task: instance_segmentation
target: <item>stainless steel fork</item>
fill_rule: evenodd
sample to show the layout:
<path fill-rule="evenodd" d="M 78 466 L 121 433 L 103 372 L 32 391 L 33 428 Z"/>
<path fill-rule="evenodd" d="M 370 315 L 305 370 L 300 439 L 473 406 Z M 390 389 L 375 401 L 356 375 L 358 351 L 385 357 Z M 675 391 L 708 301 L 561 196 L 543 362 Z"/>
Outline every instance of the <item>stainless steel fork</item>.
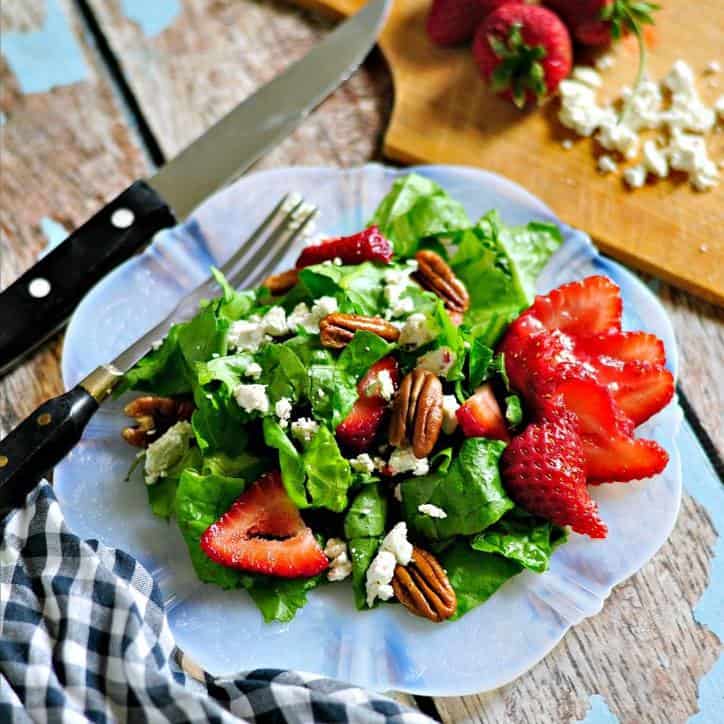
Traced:
<path fill-rule="evenodd" d="M 0 512 L 21 505 L 26 495 L 43 475 L 63 458 L 77 444 L 88 421 L 130 368 L 150 350 L 155 341 L 166 334 L 171 325 L 188 320 L 197 313 L 201 301 L 217 295 L 220 290 L 214 277 L 210 276 L 181 300 L 170 314 L 117 356 L 112 362 L 99 366 L 69 391 L 44 403 L 0 442 Z M 265 279 L 279 262 L 290 244 L 306 229 L 316 213 L 316 209 L 297 197 L 293 199 L 288 194 L 279 202 L 256 230 L 220 269 L 233 288 L 256 286 Z"/>

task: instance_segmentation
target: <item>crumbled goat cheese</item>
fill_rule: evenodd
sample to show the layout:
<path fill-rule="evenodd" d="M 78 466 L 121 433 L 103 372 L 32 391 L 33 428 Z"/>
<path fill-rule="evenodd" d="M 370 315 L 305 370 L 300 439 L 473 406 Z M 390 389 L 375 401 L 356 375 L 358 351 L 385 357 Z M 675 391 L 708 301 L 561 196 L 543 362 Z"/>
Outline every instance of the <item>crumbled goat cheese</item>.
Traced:
<path fill-rule="evenodd" d="M 687 173 L 694 188 L 700 191 L 705 191 L 714 187 L 718 181 L 718 171 L 715 163 L 709 158 L 704 140 L 699 136 L 675 132 L 672 137 L 671 143 L 669 147 L 669 161 L 671 168 Z"/>
<path fill-rule="evenodd" d="M 573 69 L 571 76 L 574 80 L 584 84 L 592 88 L 599 88 L 602 84 L 602 80 L 599 74 L 591 68 L 584 66 L 578 66 Z"/>
<path fill-rule="evenodd" d="M 229 347 L 241 351 L 246 351 L 253 352 L 257 351 L 262 343 L 268 339 L 262 323 L 258 319 L 254 320 L 250 319 L 248 320 L 240 320 L 233 322 L 229 329 L 227 339 Z"/>
<path fill-rule="evenodd" d="M 564 139 L 561 143 L 562 147 L 566 150 L 569 150 L 573 148 L 574 144 L 572 140 L 570 139 Z"/>
<path fill-rule="evenodd" d="M 610 156 L 605 154 L 599 157 L 597 166 L 600 172 L 605 174 L 612 173 L 616 171 L 618 167 L 614 159 Z"/>
<path fill-rule="evenodd" d="M 259 364 L 255 362 L 251 362 L 246 368 L 244 372 L 244 376 L 256 379 L 260 377 L 262 373 L 262 368 Z"/>
<path fill-rule="evenodd" d="M 237 403 L 241 408 L 248 412 L 257 411 L 265 415 L 269 410 L 270 402 L 266 392 L 266 385 L 258 384 L 239 384 L 234 391 L 234 396 Z"/>
<path fill-rule="evenodd" d="M 417 268 L 417 262 L 411 260 L 404 269 L 391 269 L 387 271 L 384 276 L 385 286 L 383 291 L 383 295 L 389 307 L 389 316 L 393 318 L 400 317 L 414 312 L 414 301 L 408 296 L 403 296 L 411 285 L 410 276 Z"/>
<path fill-rule="evenodd" d="M 383 540 L 379 550 L 392 553 L 399 564 L 404 566 L 410 562 L 413 551 L 413 545 L 408 541 L 407 534 L 407 526 L 405 522 L 399 522 L 389 531 Z"/>
<path fill-rule="evenodd" d="M 624 179 L 628 186 L 632 188 L 640 188 L 645 184 L 647 176 L 647 168 L 641 164 L 639 165 L 633 166 L 626 169 L 623 174 Z"/>
<path fill-rule="evenodd" d="M 401 448 L 394 451 L 389 459 L 388 466 L 392 475 L 396 475 L 411 471 L 413 475 L 418 476 L 426 475 L 429 471 L 429 462 L 427 458 L 417 458 L 410 448 Z"/>
<path fill-rule="evenodd" d="M 373 473 L 376 468 L 375 462 L 368 453 L 362 453 L 348 460 L 353 471 L 360 473 Z"/>
<path fill-rule="evenodd" d="M 434 339 L 434 335 L 429 326 L 427 318 L 425 314 L 417 312 L 411 315 L 406 321 L 400 332 L 399 344 L 404 347 L 411 347 L 415 348 L 421 346 Z"/>
<path fill-rule="evenodd" d="M 310 442 L 319 429 L 319 425 L 314 419 L 308 418 L 300 418 L 291 422 L 291 433 L 299 442 L 306 443 Z"/>
<path fill-rule="evenodd" d="M 348 555 L 347 545 L 344 540 L 336 538 L 330 538 L 327 542 L 324 551 L 325 555 L 330 559 L 330 566 L 327 572 L 328 581 L 335 582 L 346 579 L 352 572 L 352 565 Z"/>
<path fill-rule="evenodd" d="M 665 152 L 658 147 L 655 141 L 650 139 L 645 142 L 643 148 L 643 152 L 644 164 L 647 171 L 661 178 L 667 177 L 669 172 L 668 163 Z"/>
<path fill-rule="evenodd" d="M 397 562 L 394 555 L 386 551 L 380 551 L 372 561 L 366 573 L 366 598 L 368 607 L 372 607 L 376 599 L 384 600 L 388 600 L 393 597 L 394 592 L 390 584 L 392 580 Z"/>
<path fill-rule="evenodd" d="M 645 78 L 634 90 L 623 88 L 620 93 L 623 103 L 623 115 L 619 120 L 612 108 L 602 108 L 597 104 L 595 88 L 586 84 L 587 68 L 574 69 L 573 78 L 562 82 L 559 88 L 561 98 L 560 121 L 580 135 L 589 136 L 597 132 L 596 137 L 602 147 L 609 151 L 615 151 L 628 160 L 638 157 L 640 144 L 638 133 L 644 129 L 656 129 L 660 134 L 657 139 L 649 139 L 643 145 L 643 166 L 637 165 L 624 172 L 624 179 L 633 188 L 644 185 L 646 172 L 664 179 L 671 168 L 686 172 L 693 187 L 702 191 L 712 188 L 719 180 L 716 165 L 708 156 L 703 137 L 698 143 L 685 133 L 708 134 L 715 127 L 717 114 L 724 118 L 724 99 L 719 99 L 712 109 L 703 102 L 696 88 L 695 75 L 690 65 L 678 59 L 660 83 Z M 599 171 L 609 173 L 616 170 L 614 157 L 603 155 L 598 162 Z M 663 90 L 668 94 L 666 103 Z"/>
<path fill-rule="evenodd" d="M 613 55 L 609 54 L 606 54 L 599 57 L 595 62 L 595 66 L 597 70 L 602 71 L 609 69 L 615 65 L 615 59 Z"/>
<path fill-rule="evenodd" d="M 709 74 L 716 74 L 721 72 L 722 67 L 720 63 L 715 60 L 711 60 L 705 68 L 705 72 Z"/>
<path fill-rule="evenodd" d="M 193 429 L 190 423 L 186 421 L 181 421 L 172 426 L 159 438 L 148 446 L 146 451 L 144 467 L 146 485 L 152 485 L 161 478 L 165 477 L 170 469 L 180 462 L 188 450 L 194 437 Z"/>
<path fill-rule="evenodd" d="M 457 417 L 456 413 L 460 405 L 455 395 L 443 395 L 443 417 L 442 428 L 444 433 L 449 435 L 454 433 L 458 425 Z"/>
<path fill-rule="evenodd" d="M 419 358 L 417 362 L 417 368 L 429 371 L 441 377 L 446 377 L 456 360 L 456 354 L 448 347 L 444 346 L 426 353 Z"/>
<path fill-rule="evenodd" d="M 273 306 L 264 316 L 261 321 L 265 333 L 271 336 L 282 336 L 288 334 L 288 327 L 285 310 L 280 306 Z"/>
<path fill-rule="evenodd" d="M 282 428 L 286 428 L 288 426 L 292 411 L 292 403 L 290 399 L 286 397 L 282 397 L 276 402 L 274 410 Z"/>
<path fill-rule="evenodd" d="M 155 351 L 159 349 L 163 344 L 164 339 L 158 339 L 154 341 L 153 341 L 151 345 L 151 349 Z"/>
<path fill-rule="evenodd" d="M 441 508 L 433 504 L 422 504 L 418 506 L 418 512 L 429 517 L 437 519 L 443 519 L 447 518 L 447 513 Z"/>
<path fill-rule="evenodd" d="M 372 379 L 365 389 L 366 396 L 371 397 L 379 396 L 388 402 L 392 399 L 395 393 L 395 386 L 389 371 L 384 368 Z"/>
<path fill-rule="evenodd" d="M 398 484 L 394 486 L 393 491 L 393 495 L 395 499 L 399 502 L 403 501 L 401 484 Z"/>
<path fill-rule="evenodd" d="M 336 299 L 332 297 L 324 296 L 315 301 L 311 309 L 304 303 L 297 304 L 287 319 L 287 325 L 290 332 L 296 333 L 298 327 L 302 327 L 305 331 L 311 334 L 315 334 L 319 332 L 319 322 L 325 317 L 337 311 L 338 307 Z"/>

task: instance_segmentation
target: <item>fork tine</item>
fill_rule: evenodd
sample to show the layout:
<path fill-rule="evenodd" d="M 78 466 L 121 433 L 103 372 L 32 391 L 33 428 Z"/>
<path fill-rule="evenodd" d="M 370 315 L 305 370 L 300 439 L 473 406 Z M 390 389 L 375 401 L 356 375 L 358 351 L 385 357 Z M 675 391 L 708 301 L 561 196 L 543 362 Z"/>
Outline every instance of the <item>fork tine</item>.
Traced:
<path fill-rule="evenodd" d="M 220 267 L 220 271 L 227 277 L 233 274 L 235 268 L 244 263 L 244 258 L 250 254 L 256 247 L 265 245 L 265 239 L 264 235 L 272 224 L 275 219 L 284 209 L 284 207 L 291 195 L 287 193 L 278 203 L 272 211 L 246 241 L 242 243 L 235 253 Z M 299 200 L 284 216 L 280 224 L 284 224 L 291 223 L 293 214 L 297 212 L 303 203 L 303 200 Z"/>
<path fill-rule="evenodd" d="M 232 286 L 236 287 L 243 282 L 245 286 L 253 288 L 266 278 L 278 264 L 286 252 L 289 246 L 305 229 L 316 215 L 317 210 L 313 209 L 300 220 L 290 227 L 280 225 L 270 236 L 244 269 L 240 269 L 229 281 Z M 253 270 L 242 279 L 242 273 L 247 269 Z"/>

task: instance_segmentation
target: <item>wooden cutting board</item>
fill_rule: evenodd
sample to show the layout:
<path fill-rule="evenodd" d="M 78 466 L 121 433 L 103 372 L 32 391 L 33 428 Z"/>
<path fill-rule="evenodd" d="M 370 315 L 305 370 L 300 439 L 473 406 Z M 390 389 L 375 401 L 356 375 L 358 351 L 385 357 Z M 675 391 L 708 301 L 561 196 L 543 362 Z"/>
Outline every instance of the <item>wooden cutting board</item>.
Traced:
<path fill-rule="evenodd" d="M 382 150 L 387 157 L 405 163 L 443 163 L 472 165 L 495 171 L 521 184 L 543 200 L 567 223 L 587 231 L 603 251 L 633 266 L 656 275 L 719 304 L 724 304 L 724 172 L 720 187 L 705 193 L 695 192 L 681 174 L 634 191 L 625 187 L 621 174 L 603 176 L 596 171 L 596 156 L 602 152 L 593 139 L 578 139 L 557 121 L 557 100 L 539 109 L 523 113 L 489 93 L 480 79 L 469 48 L 441 49 L 429 42 L 424 27 L 430 0 L 396 0 L 378 42 L 392 70 L 395 92 L 394 107 Z M 705 75 L 703 70 L 712 59 L 723 63 L 724 1 L 700 0 L 694 7 L 690 0 L 667 0 L 658 15 L 655 31 L 649 35 L 649 74 L 660 80 L 678 57 L 687 60 L 697 72 L 697 83 L 703 99 L 711 105 L 724 91 L 724 73 Z M 638 55 L 633 38 L 627 38 L 614 50 L 615 65 L 604 73 L 604 85 L 598 99 L 614 98 L 624 85 L 633 83 Z M 300 5 L 340 16 L 351 14 L 364 4 L 361 0 L 297 0 Z M 716 161 L 724 159 L 724 128 L 721 123 L 707 141 L 711 157 Z M 573 149 L 566 151 L 560 143 L 567 138 L 576 139 Z"/>

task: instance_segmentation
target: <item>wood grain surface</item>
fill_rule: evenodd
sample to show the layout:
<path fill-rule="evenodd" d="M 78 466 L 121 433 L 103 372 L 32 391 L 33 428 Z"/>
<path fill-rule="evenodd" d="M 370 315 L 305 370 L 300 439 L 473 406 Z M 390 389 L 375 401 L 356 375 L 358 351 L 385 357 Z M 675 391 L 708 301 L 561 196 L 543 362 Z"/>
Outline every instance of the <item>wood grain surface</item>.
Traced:
<path fill-rule="evenodd" d="M 597 171 L 594 155 L 595 143 L 588 139 L 577 142 L 569 152 L 562 149 L 561 140 L 575 137 L 556 120 L 557 103 L 547 104 L 542 111 L 519 112 L 509 102 L 497 98 L 485 88 L 468 47 L 450 49 L 437 47 L 427 39 L 424 26 L 429 0 L 396 0 L 379 42 L 394 76 L 395 98 L 393 113 L 384 141 L 385 156 L 407 163 L 453 163 L 474 165 L 495 171 L 524 185 L 550 205 L 566 223 L 588 230 L 601 248 L 617 258 L 672 281 L 707 298 L 724 304 L 724 240 L 720 231 L 723 218 L 724 185 L 707 194 L 694 192 L 681 174 L 674 173 L 670 178 L 632 192 L 626 189 L 620 174 L 604 176 Z M 700 74 L 712 59 L 720 59 L 724 21 L 724 4 L 719 0 L 702 0 L 693 14 L 689 0 L 668 0 L 657 15 L 657 24 L 649 54 L 649 70 L 654 78 L 662 78 L 685 48 L 686 58 Z M 633 38 L 628 38 L 616 51 L 617 64 L 606 73 L 602 98 L 633 82 L 638 53 Z M 346 14 L 362 5 L 362 0 L 300 0 L 301 4 Z M 720 160 L 724 154 L 724 136 L 714 133 L 708 143 L 714 160 Z M 711 106 L 722 91 L 699 79 L 701 94 Z"/>
<path fill-rule="evenodd" d="M 585 719 L 593 693 L 602 695 L 613 714 L 623 722 L 685 722 L 697 709 L 697 686 L 722 651 L 721 641 L 693 618 L 692 608 L 708 584 L 715 533 L 709 514 L 687 495 L 673 537 L 646 567 L 614 592 L 601 614 L 574 628 L 548 657 L 514 683 L 485 695 L 434 700 L 440 717 L 447 722 L 571 722 Z M 5 91 L 2 110 L 8 117 L 2 131 L 0 206 L 0 285 L 6 285 L 30 264 L 44 244 L 39 223 L 49 217 L 71 228 L 148 167 L 140 145 L 94 49 L 84 41 L 84 29 L 75 4 L 60 2 L 89 70 L 86 80 L 40 93 L 24 94 L 6 61 L 0 67 Z M 123 14 L 120 0 L 89 0 L 89 5 L 151 132 L 165 155 L 174 153 L 233 105 L 305 51 L 332 26 L 329 22 L 276 2 L 255 3 L 248 0 L 184 0 L 181 13 L 160 33 L 149 37 L 138 24 Z M 263 167 L 297 164 L 352 165 L 379 158 L 383 133 L 389 118 L 393 92 L 389 74 L 379 55 L 374 54 L 362 70 L 334 94 L 292 136 L 261 162 Z M 720 418 L 723 396 L 724 326 L 720 310 L 656 280 L 649 280 L 672 316 L 680 346 L 683 391 L 720 452 L 724 447 Z M 59 391 L 58 342 L 41 349 L 25 366 L 0 381 L 0 435 L 44 397 Z M 44 1 L 31 2 L 2 5 L 3 27 L 42 22 Z"/>

